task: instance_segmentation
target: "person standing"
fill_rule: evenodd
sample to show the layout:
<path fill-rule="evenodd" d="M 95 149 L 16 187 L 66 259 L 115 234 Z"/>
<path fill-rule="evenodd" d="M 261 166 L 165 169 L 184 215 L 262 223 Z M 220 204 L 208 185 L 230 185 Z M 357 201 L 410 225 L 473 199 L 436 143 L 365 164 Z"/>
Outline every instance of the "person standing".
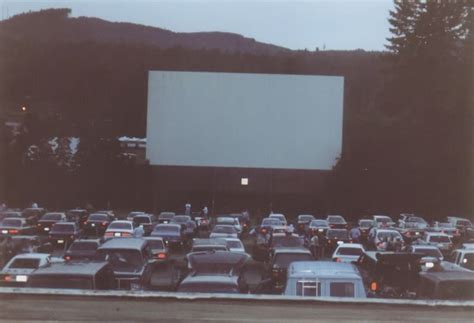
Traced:
<path fill-rule="evenodd" d="M 191 215 L 191 205 L 190 203 L 186 203 L 185 206 L 185 215 Z"/>
<path fill-rule="evenodd" d="M 361 232 L 359 228 L 360 227 L 354 227 L 350 230 L 349 235 L 350 239 L 355 243 L 359 243 L 360 242 Z"/>

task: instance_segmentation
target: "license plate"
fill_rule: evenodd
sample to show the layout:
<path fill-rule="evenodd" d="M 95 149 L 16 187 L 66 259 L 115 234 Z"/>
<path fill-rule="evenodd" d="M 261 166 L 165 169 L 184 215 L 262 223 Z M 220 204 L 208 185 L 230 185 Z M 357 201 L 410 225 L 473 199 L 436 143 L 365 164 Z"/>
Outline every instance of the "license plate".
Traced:
<path fill-rule="evenodd" d="M 17 276 L 16 277 L 16 281 L 19 282 L 27 282 L 28 278 L 26 275 L 19 275 Z"/>
<path fill-rule="evenodd" d="M 51 229 L 49 227 L 45 227 L 44 230 L 45 231 L 49 231 Z"/>
<path fill-rule="evenodd" d="M 64 240 L 58 240 L 56 241 L 60 244 L 64 243 Z"/>
<path fill-rule="evenodd" d="M 95 224 L 93 223 L 90 225 L 93 227 L 95 227 Z"/>
<path fill-rule="evenodd" d="M 115 238 L 116 237 L 120 237 L 121 235 L 121 233 L 114 233 Z"/>
<path fill-rule="evenodd" d="M 2 234 L 8 234 L 8 230 L 2 230 Z"/>

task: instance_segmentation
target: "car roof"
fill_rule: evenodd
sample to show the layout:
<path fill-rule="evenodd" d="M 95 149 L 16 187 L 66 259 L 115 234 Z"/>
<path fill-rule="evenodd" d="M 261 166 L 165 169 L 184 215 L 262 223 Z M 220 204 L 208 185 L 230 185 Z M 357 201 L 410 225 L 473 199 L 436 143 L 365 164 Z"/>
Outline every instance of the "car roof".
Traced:
<path fill-rule="evenodd" d="M 364 248 L 362 244 L 356 243 L 345 243 L 338 245 L 338 249 L 341 248 L 352 248 L 363 249 L 364 251 Z"/>
<path fill-rule="evenodd" d="M 292 262 L 288 268 L 288 277 L 296 278 L 301 277 L 312 277 L 316 275 L 319 277 L 330 278 L 346 278 L 360 279 L 361 277 L 356 267 L 350 263 L 341 263 L 330 261 L 298 261 L 296 262 Z"/>
<path fill-rule="evenodd" d="M 46 267 L 40 268 L 33 272 L 32 276 L 41 275 L 81 275 L 88 276 L 92 275 L 96 273 L 104 267 L 109 264 L 106 262 L 100 262 L 96 261 L 92 262 L 76 262 L 72 261 L 72 262 L 57 263 L 53 263 Z"/>
<path fill-rule="evenodd" d="M 162 223 L 164 224 L 159 224 L 155 226 L 155 229 L 159 227 L 172 227 L 176 228 L 181 229 L 181 225 L 173 223 L 168 223 L 166 224 Z"/>
<path fill-rule="evenodd" d="M 63 212 L 48 212 L 43 215 L 46 215 L 56 214 L 65 215 L 63 216 L 67 215 Z"/>
<path fill-rule="evenodd" d="M 284 214 L 277 213 L 273 213 L 269 215 L 270 219 L 271 217 L 275 217 L 282 218 L 280 217 L 286 218 Z"/>
<path fill-rule="evenodd" d="M 226 243 L 224 239 L 210 238 L 209 239 L 203 238 L 196 238 L 194 239 L 193 240 L 193 246 L 217 246 L 221 245 L 226 246 Z"/>
<path fill-rule="evenodd" d="M 163 238 L 162 237 L 150 236 L 145 236 L 147 237 L 142 237 L 143 240 L 158 240 L 163 241 Z"/>
<path fill-rule="evenodd" d="M 377 229 L 376 232 L 379 233 L 387 233 L 394 232 L 401 233 L 398 230 L 394 229 Z"/>
<path fill-rule="evenodd" d="M 108 249 L 142 249 L 146 243 L 146 241 L 142 239 L 136 238 L 130 238 L 122 239 L 124 238 L 114 239 L 115 238 L 108 240 L 102 245 L 97 250 Z"/>
<path fill-rule="evenodd" d="M 473 281 L 474 279 L 474 272 L 466 271 L 447 271 L 433 272 L 427 271 L 429 272 L 424 272 L 420 273 L 420 276 L 426 278 L 430 280 L 439 282 L 442 281 L 456 281 L 460 280 L 469 281 Z"/>
<path fill-rule="evenodd" d="M 111 224 L 116 223 L 124 223 L 128 224 L 133 225 L 132 221 L 124 220 L 114 220 L 116 221 L 112 221 Z"/>

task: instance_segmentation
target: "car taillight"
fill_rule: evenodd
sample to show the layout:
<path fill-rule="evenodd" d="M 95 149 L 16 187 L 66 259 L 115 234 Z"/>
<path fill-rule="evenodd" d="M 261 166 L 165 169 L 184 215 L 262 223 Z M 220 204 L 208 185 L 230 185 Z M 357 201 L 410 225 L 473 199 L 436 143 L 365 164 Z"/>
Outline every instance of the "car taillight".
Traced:
<path fill-rule="evenodd" d="M 262 234 L 266 234 L 267 232 L 268 231 L 264 228 L 262 228 L 261 231 Z"/>
<path fill-rule="evenodd" d="M 377 286 L 378 287 L 376 282 L 372 282 L 370 285 L 371 292 L 372 291 L 376 292 L 375 291 L 377 290 Z"/>
<path fill-rule="evenodd" d="M 111 232 L 107 232 L 103 235 L 106 237 L 112 237 L 113 235 L 113 233 Z"/>
<path fill-rule="evenodd" d="M 4 281 L 10 282 L 14 280 L 12 276 L 5 276 L 4 279 Z"/>
<path fill-rule="evenodd" d="M 41 227 L 41 223 L 38 223 L 37 226 L 40 227 Z"/>
<path fill-rule="evenodd" d="M 64 258 L 66 261 L 70 261 L 72 258 L 71 256 L 67 255 L 68 256 L 64 256 Z"/>
<path fill-rule="evenodd" d="M 160 253 L 156 255 L 156 258 L 159 259 L 166 259 L 167 255 L 164 253 Z"/>
<path fill-rule="evenodd" d="M 106 226 L 107 224 L 108 223 L 104 221 L 103 223 L 102 221 L 102 226 Z"/>
<path fill-rule="evenodd" d="M 17 234 L 18 232 L 18 230 L 14 229 L 8 231 L 10 232 L 8 233 L 13 234 Z"/>
<path fill-rule="evenodd" d="M 339 258 L 335 258 L 334 261 L 337 262 L 341 262 L 341 259 Z"/>
<path fill-rule="evenodd" d="M 130 237 L 133 236 L 129 233 L 122 233 L 121 236 L 124 237 Z"/>
<path fill-rule="evenodd" d="M 87 224 L 87 221 L 83 221 L 83 224 Z"/>
<path fill-rule="evenodd" d="M 74 235 L 70 235 L 70 239 L 74 240 L 75 238 L 75 236 Z"/>

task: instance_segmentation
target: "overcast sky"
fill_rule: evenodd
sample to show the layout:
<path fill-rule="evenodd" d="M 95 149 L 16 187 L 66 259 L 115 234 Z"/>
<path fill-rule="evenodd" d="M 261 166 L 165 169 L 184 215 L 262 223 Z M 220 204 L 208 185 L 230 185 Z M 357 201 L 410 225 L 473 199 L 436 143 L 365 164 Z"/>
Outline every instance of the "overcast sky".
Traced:
<path fill-rule="evenodd" d="M 2 11 L 2 19 L 19 13 L 49 8 L 67 7 L 72 9 L 72 17 L 85 16 L 96 17 L 111 21 L 122 21 L 159 27 L 178 32 L 221 31 L 237 33 L 246 37 L 250 37 L 262 42 L 271 43 L 293 49 L 306 49 L 313 50 L 317 47 L 329 49 L 350 49 L 383 50 L 389 35 L 387 17 L 394 4 L 391 0 L 274 0 L 184 0 L 94 0 L 34 1 L 0 0 Z"/>

